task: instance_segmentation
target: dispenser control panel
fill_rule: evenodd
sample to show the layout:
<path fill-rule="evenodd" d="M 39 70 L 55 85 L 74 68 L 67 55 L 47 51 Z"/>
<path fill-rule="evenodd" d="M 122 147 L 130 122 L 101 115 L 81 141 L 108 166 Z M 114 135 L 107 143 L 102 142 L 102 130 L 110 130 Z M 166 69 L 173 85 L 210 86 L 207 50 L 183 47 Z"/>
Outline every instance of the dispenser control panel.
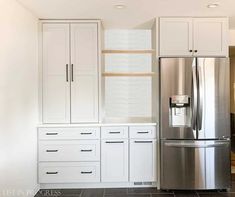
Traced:
<path fill-rule="evenodd" d="M 170 125 L 173 127 L 189 127 L 190 125 L 190 97 L 187 95 L 174 95 L 169 98 L 170 116 Z"/>

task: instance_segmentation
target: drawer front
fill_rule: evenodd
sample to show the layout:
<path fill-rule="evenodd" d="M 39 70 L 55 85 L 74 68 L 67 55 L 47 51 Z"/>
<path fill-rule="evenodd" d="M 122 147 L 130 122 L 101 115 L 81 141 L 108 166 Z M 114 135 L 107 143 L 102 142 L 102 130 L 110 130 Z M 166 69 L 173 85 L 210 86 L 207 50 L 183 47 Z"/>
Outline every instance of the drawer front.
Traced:
<path fill-rule="evenodd" d="M 100 166 L 99 162 L 89 162 L 71 163 L 67 162 L 67 163 L 56 162 L 50 163 L 44 162 L 46 163 L 40 163 L 39 166 L 39 183 L 74 183 L 95 182 L 100 182 Z"/>
<path fill-rule="evenodd" d="M 100 159 L 100 140 L 72 140 L 70 141 L 40 141 L 39 144 L 39 161 L 99 161 Z"/>
<path fill-rule="evenodd" d="M 79 139 L 100 139 L 100 128 L 98 127 L 84 127 L 82 128 L 39 128 L 38 133 L 39 131 L 38 135 L 40 140 L 56 140 Z"/>
<path fill-rule="evenodd" d="M 130 127 L 130 138 L 135 139 L 151 138 L 156 138 L 157 134 L 156 136 L 156 127 L 154 126 L 137 126 L 139 127 L 135 126 L 137 127 Z"/>
<path fill-rule="evenodd" d="M 102 127 L 101 130 L 101 138 L 104 139 L 113 139 L 128 138 L 129 134 L 128 136 L 128 127 Z"/>

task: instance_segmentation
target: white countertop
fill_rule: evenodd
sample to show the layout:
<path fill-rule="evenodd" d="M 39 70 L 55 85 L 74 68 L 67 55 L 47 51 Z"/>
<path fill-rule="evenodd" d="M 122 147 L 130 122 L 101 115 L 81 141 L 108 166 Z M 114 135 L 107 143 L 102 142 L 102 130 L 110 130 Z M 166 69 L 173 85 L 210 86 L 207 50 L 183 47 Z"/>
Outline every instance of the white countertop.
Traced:
<path fill-rule="evenodd" d="M 36 127 L 42 128 L 51 127 L 93 127 L 110 126 L 155 126 L 158 124 L 156 123 L 83 123 L 79 124 L 40 124 Z"/>

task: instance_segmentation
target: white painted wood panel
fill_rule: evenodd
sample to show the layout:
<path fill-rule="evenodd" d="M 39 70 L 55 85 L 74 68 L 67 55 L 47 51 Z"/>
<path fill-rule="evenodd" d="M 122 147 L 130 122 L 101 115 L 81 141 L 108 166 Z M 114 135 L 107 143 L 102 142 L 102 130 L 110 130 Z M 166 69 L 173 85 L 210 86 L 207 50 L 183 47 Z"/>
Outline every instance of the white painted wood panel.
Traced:
<path fill-rule="evenodd" d="M 228 54 L 228 38 L 229 34 L 228 29 L 228 19 L 226 18 L 195 18 L 193 19 L 194 29 L 194 34 L 193 32 L 194 38 L 193 42 L 194 48 L 194 55 L 197 56 L 227 56 Z"/>
<path fill-rule="evenodd" d="M 99 161 L 100 159 L 100 140 L 65 140 L 61 141 L 40 141 L 39 144 L 39 161 L 57 161 L 59 162 L 64 161 L 68 162 L 73 161 Z"/>
<path fill-rule="evenodd" d="M 102 175 L 101 176 L 101 181 L 104 182 L 128 182 L 128 140 L 126 139 L 117 139 L 115 140 L 102 140 L 101 147 L 101 171 Z"/>
<path fill-rule="evenodd" d="M 160 56 L 191 56 L 192 52 L 189 50 L 193 50 L 192 39 L 192 29 L 193 27 L 192 18 L 160 18 Z"/>
<path fill-rule="evenodd" d="M 40 163 L 39 164 L 39 183 L 85 183 L 100 182 L 100 166 L 99 162 L 42 162 Z"/>
<path fill-rule="evenodd" d="M 129 135 L 128 132 L 128 127 L 124 127 L 118 126 L 120 127 L 102 127 L 101 130 L 101 138 L 104 139 L 125 139 L 125 138 L 127 139 Z"/>
<path fill-rule="evenodd" d="M 69 24 L 43 24 L 43 64 L 43 99 L 42 105 L 43 107 L 43 123 L 70 123 L 70 84 L 68 78 L 66 82 L 66 64 L 70 65 L 69 64 Z"/>
<path fill-rule="evenodd" d="M 98 94 L 98 32 L 96 23 L 89 23 L 85 24 L 71 24 L 71 63 L 73 66 L 73 73 L 71 72 L 71 89 L 71 123 L 90 122 L 98 122 L 98 101 L 99 103 Z"/>
<path fill-rule="evenodd" d="M 130 181 L 133 182 L 153 182 L 157 180 L 157 174 L 156 176 L 157 168 L 157 163 L 156 161 L 157 157 L 156 144 L 156 140 L 150 139 L 133 139 L 131 140 L 130 141 Z"/>
<path fill-rule="evenodd" d="M 98 127 L 88 127 L 70 128 L 64 128 L 59 127 L 57 128 L 41 128 L 38 130 L 38 134 L 39 140 L 77 140 L 96 139 L 100 139 L 100 128 Z"/>
<path fill-rule="evenodd" d="M 130 133 L 130 138 L 139 139 L 154 138 L 158 137 L 157 136 L 156 129 L 156 127 L 152 126 L 139 126 L 135 127 L 131 126 L 133 127 L 129 127 Z"/>

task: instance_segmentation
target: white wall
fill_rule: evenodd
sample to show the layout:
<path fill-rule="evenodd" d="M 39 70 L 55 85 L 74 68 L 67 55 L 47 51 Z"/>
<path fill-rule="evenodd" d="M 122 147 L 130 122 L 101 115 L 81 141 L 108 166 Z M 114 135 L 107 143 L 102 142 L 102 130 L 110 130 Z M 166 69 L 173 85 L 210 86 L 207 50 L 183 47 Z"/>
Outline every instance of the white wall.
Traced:
<path fill-rule="evenodd" d="M 230 32 L 230 39 L 229 46 L 235 46 L 235 30 L 233 29 L 231 29 Z"/>
<path fill-rule="evenodd" d="M 16 0 L 0 0 L 0 197 L 16 196 L 33 196 L 32 190 L 37 189 L 37 167 L 36 163 L 37 159 L 36 128 L 38 120 L 38 83 L 37 50 L 37 18 L 24 8 Z"/>

